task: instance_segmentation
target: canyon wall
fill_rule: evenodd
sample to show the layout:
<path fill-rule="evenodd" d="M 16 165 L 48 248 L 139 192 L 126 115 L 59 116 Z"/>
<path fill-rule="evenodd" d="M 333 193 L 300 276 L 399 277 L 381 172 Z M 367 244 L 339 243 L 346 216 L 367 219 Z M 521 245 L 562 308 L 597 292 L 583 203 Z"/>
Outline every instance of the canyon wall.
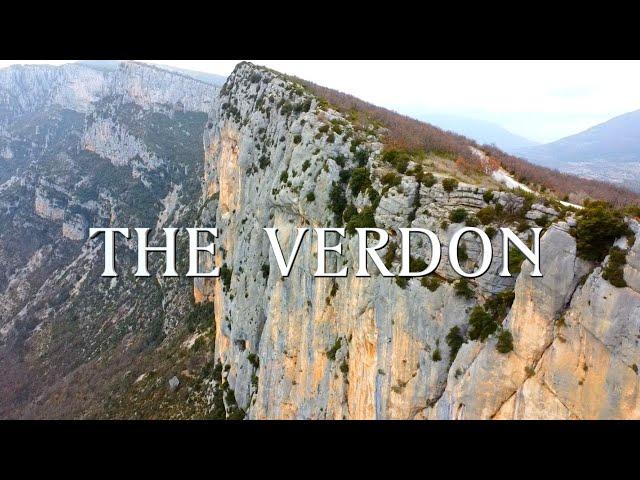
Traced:
<path fill-rule="evenodd" d="M 205 132 L 205 208 L 201 217 L 220 231 L 216 261 L 229 274 L 226 280 L 199 279 L 195 285 L 196 297 L 214 301 L 216 334 L 215 355 L 223 370 L 220 388 L 251 418 L 369 419 L 530 418 L 637 418 L 639 414 L 637 369 L 640 308 L 637 272 L 638 241 L 632 246 L 625 271 L 628 287 L 618 289 L 602 278 L 601 270 L 576 257 L 576 241 L 569 232 L 572 216 L 560 221 L 553 209 L 534 204 L 525 216 L 531 225 L 544 214 L 554 221 L 541 238 L 543 278 L 530 277 L 531 265 L 526 261 L 517 280 L 497 276 L 502 260 L 499 234 L 492 240 L 495 254 L 489 272 L 471 282 L 472 296 L 458 294 L 446 247 L 450 236 L 463 225 L 447 223 L 451 212 L 459 207 L 475 213 L 488 205 L 484 187 L 462 183 L 447 192 L 441 182 L 427 187 L 406 173 L 394 187 L 383 189 L 380 134 L 375 125 L 356 127 L 343 115 L 322 104 L 299 84 L 249 64 L 241 64 L 229 78 L 210 116 L 212 128 Z M 330 271 L 349 266 L 347 278 L 316 278 L 315 238 L 305 237 L 290 276 L 282 279 L 262 226 L 276 227 L 285 257 L 291 251 L 297 227 L 337 226 L 332 210 L 334 186 L 341 183 L 341 171 L 360 167 L 367 170 L 373 189 L 383 193 L 377 205 L 362 191 L 354 195 L 349 186 L 343 188 L 346 200 L 360 213 L 374 211 L 375 225 L 390 232 L 392 241 L 399 243 L 398 228 L 412 226 L 433 229 L 445 245 L 435 289 L 425 287 L 419 278 L 403 282 L 374 273 L 371 278 L 355 278 L 357 243 L 355 235 L 328 241 L 342 243 L 343 257 L 329 256 Z M 446 337 L 454 326 L 466 332 L 470 311 L 493 294 L 514 290 L 514 303 L 502 326 L 513 334 L 513 351 L 498 353 L 495 337 L 464 342 L 452 363 Z M 514 209 L 522 207 L 522 198 L 508 192 L 496 192 L 492 201 Z M 480 254 L 480 243 L 465 236 L 469 271 Z M 428 242 L 412 241 L 414 255 L 429 259 Z M 391 255 L 392 272 L 399 268 L 399 257 Z"/>

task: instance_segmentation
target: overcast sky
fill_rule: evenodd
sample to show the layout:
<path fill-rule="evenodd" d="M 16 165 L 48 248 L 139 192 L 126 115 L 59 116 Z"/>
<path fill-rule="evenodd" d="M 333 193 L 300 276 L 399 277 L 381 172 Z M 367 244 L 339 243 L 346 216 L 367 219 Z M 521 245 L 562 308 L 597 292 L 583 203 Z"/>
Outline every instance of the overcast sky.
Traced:
<path fill-rule="evenodd" d="M 351 94 L 368 101 L 403 113 L 428 119 L 428 113 L 442 113 L 470 117 L 497 123 L 515 133 L 537 141 L 547 142 L 575 133 L 620 114 L 640 109 L 640 61 L 278 61 L 260 60 L 254 62 Z M 231 72 L 237 61 L 184 61 L 156 60 L 149 62 L 225 75 Z M 0 61 L 0 67 L 21 61 Z M 64 61 L 28 62 L 23 63 L 65 63 Z"/>

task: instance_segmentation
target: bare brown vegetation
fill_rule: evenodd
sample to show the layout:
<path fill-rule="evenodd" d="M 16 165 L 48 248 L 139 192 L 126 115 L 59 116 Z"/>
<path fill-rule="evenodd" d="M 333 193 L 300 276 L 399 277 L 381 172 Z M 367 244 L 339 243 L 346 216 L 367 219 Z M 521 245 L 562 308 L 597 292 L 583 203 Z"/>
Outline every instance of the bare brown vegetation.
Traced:
<path fill-rule="evenodd" d="M 480 164 L 480 159 L 472 153 L 469 146 L 475 146 L 490 156 L 489 164 L 495 168 L 498 163 L 521 181 L 542 186 L 551 191 L 558 197 L 581 203 L 588 198 L 607 201 L 618 207 L 640 205 L 640 195 L 624 188 L 601 181 L 589 180 L 533 164 L 523 159 L 506 154 L 494 146 L 480 145 L 464 136 L 451 132 L 447 132 L 429 124 L 381 107 L 376 106 L 344 93 L 296 78 L 295 80 L 309 89 L 316 95 L 326 100 L 330 105 L 363 123 L 379 123 L 387 129 L 383 139 L 387 149 L 398 149 L 412 151 L 430 151 L 453 156 L 462 168 L 482 170 L 487 166 Z"/>
<path fill-rule="evenodd" d="M 570 196 L 573 200 L 581 203 L 587 198 L 606 201 L 617 207 L 640 205 L 640 195 L 624 188 L 605 182 L 594 180 L 586 179 L 534 164 L 522 159 L 505 153 L 495 147 L 486 145 L 481 148 L 492 157 L 498 160 L 502 166 L 513 174 L 520 181 L 542 185 L 555 193 L 560 197 Z"/>

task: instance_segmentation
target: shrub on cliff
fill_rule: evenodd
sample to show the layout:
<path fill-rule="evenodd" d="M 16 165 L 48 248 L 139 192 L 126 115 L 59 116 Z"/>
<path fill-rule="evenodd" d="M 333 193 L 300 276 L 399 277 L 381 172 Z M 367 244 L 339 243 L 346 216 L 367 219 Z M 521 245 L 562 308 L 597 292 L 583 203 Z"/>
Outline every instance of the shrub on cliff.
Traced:
<path fill-rule="evenodd" d="M 509 311 L 513 303 L 515 296 L 514 290 L 504 291 L 494 295 L 487 300 L 484 305 L 484 309 L 491 315 L 496 322 L 501 323 Z"/>
<path fill-rule="evenodd" d="M 247 354 L 247 359 L 254 368 L 258 369 L 259 367 L 259 359 L 258 355 L 252 352 L 251 352 Z"/>
<path fill-rule="evenodd" d="M 266 279 L 269 277 L 270 271 L 270 265 L 266 263 L 265 263 L 261 266 L 261 270 L 263 278 Z"/>
<path fill-rule="evenodd" d="M 478 340 L 483 341 L 496 331 L 498 325 L 494 320 L 490 314 L 485 311 L 482 307 L 478 306 L 473 309 L 469 319 L 470 328 L 468 333 L 471 340 Z"/>
<path fill-rule="evenodd" d="M 287 101 L 282 105 L 282 106 L 280 110 L 280 114 L 286 116 L 290 114 L 293 110 L 293 105 L 291 102 Z"/>
<path fill-rule="evenodd" d="M 468 213 L 466 209 L 462 208 L 457 208 L 451 212 L 449 216 L 449 220 L 453 223 L 460 223 L 464 222 L 467 217 Z"/>
<path fill-rule="evenodd" d="M 535 219 L 535 222 L 537 226 L 544 228 L 548 228 L 551 223 L 551 219 L 546 215 L 543 215 L 542 217 Z"/>
<path fill-rule="evenodd" d="M 475 215 L 469 215 L 466 220 L 465 223 L 466 226 L 471 227 L 476 227 L 481 223 Z"/>
<path fill-rule="evenodd" d="M 484 225 L 486 225 L 494 221 L 496 217 L 496 209 L 492 206 L 488 206 L 483 208 L 476 213 L 476 216 L 480 222 Z"/>
<path fill-rule="evenodd" d="M 524 254 L 518 249 L 512 246 L 509 250 L 508 268 L 510 273 L 513 274 L 520 273 L 522 264 L 526 258 Z"/>
<path fill-rule="evenodd" d="M 361 150 L 357 150 L 354 154 L 354 159 L 358 166 L 363 168 L 366 164 L 369 158 L 370 153 L 368 150 L 360 149 Z"/>
<path fill-rule="evenodd" d="M 452 363 L 457 355 L 460 348 L 464 342 L 464 338 L 458 326 L 453 326 L 449 331 L 445 339 L 448 346 L 450 350 L 450 362 Z"/>
<path fill-rule="evenodd" d="M 430 188 L 431 187 L 437 183 L 437 179 L 435 177 L 431 172 L 423 173 L 422 172 L 418 175 L 416 175 L 416 179 L 423 184 L 426 188 Z"/>
<path fill-rule="evenodd" d="M 333 345 L 326 353 L 327 358 L 332 361 L 334 361 L 336 357 L 336 355 L 338 351 L 341 347 L 341 343 L 342 341 L 340 337 L 337 337 Z"/>
<path fill-rule="evenodd" d="M 452 192 L 458 185 L 458 181 L 454 179 L 450 178 L 446 178 L 442 180 L 442 184 L 445 191 L 448 192 Z"/>
<path fill-rule="evenodd" d="M 612 247 L 609 252 L 609 259 L 606 266 L 603 271 L 603 278 L 608 281 L 612 285 L 619 288 L 622 288 L 627 286 L 623 273 L 623 268 L 626 263 L 626 252 L 617 247 Z"/>
<path fill-rule="evenodd" d="M 439 348 L 437 346 L 436 348 L 433 352 L 432 357 L 432 361 L 437 362 L 441 361 L 442 359 L 441 353 Z"/>
<path fill-rule="evenodd" d="M 512 335 L 509 330 L 502 330 L 498 337 L 498 341 L 496 345 L 496 350 L 500 353 L 505 354 L 511 352 L 513 349 L 513 339 Z"/>
<path fill-rule="evenodd" d="M 369 206 L 365 206 L 361 211 L 361 212 L 353 215 L 348 222 L 346 227 L 346 231 L 351 234 L 355 233 L 357 228 L 375 228 L 376 226 L 374 215 L 375 212 L 373 208 Z"/>
<path fill-rule="evenodd" d="M 426 288 L 433 292 L 437 290 L 440 285 L 441 282 L 435 277 L 431 277 L 428 276 L 421 278 L 421 285 Z"/>
<path fill-rule="evenodd" d="M 371 186 L 371 182 L 369 176 L 369 171 L 364 167 L 357 167 L 352 171 L 349 185 L 352 193 L 355 198 L 359 193 L 364 191 Z"/>
<path fill-rule="evenodd" d="M 352 171 L 351 169 L 344 169 L 339 172 L 339 177 L 341 185 L 342 184 L 348 184 L 351 177 Z"/>
<path fill-rule="evenodd" d="M 224 263 L 220 269 L 220 278 L 223 284 L 223 289 L 225 292 L 229 291 L 231 283 L 232 275 L 232 269 L 229 269 L 226 263 Z"/>
<path fill-rule="evenodd" d="M 358 213 L 357 209 L 353 204 L 349 204 L 345 209 L 342 217 L 344 222 L 349 222 L 349 221 L 352 217 Z"/>
<path fill-rule="evenodd" d="M 371 186 L 367 189 L 367 194 L 373 208 L 377 208 L 380 202 L 380 195 L 378 191 L 376 190 Z"/>
<path fill-rule="evenodd" d="M 390 269 L 394 260 L 396 255 L 396 251 L 398 247 L 397 243 L 393 241 L 390 241 L 387 247 L 387 250 L 383 258 L 383 262 L 387 269 Z"/>
<path fill-rule="evenodd" d="M 399 173 L 403 174 L 406 173 L 407 169 L 411 156 L 406 152 L 394 150 L 386 151 L 383 155 L 383 160 L 389 163 L 395 167 Z"/>
<path fill-rule="evenodd" d="M 426 269 L 428 265 L 425 261 L 421 258 L 410 256 L 409 263 L 409 268 L 411 272 L 420 272 Z"/>
<path fill-rule="evenodd" d="M 265 169 L 270 163 L 270 159 L 266 155 L 262 155 L 259 160 L 259 165 L 261 169 Z"/>
<path fill-rule="evenodd" d="M 401 181 L 401 177 L 395 173 L 393 172 L 388 172 L 381 177 L 381 183 L 384 185 L 391 187 L 400 185 Z"/>
<path fill-rule="evenodd" d="M 347 205 L 347 201 L 344 192 L 342 188 L 338 183 L 334 182 L 331 189 L 329 196 L 329 208 L 334 214 L 336 221 L 341 222 L 343 213 Z"/>
<path fill-rule="evenodd" d="M 454 288 L 455 293 L 458 295 L 469 299 L 473 297 L 473 290 L 470 288 L 468 280 L 465 278 L 461 278 L 455 283 Z"/>
<path fill-rule="evenodd" d="M 577 224 L 575 230 L 578 256 L 586 260 L 597 261 L 602 261 L 617 238 L 629 234 L 629 230 L 620 211 L 613 209 L 608 203 L 602 202 L 591 202 L 581 211 L 577 214 Z"/>

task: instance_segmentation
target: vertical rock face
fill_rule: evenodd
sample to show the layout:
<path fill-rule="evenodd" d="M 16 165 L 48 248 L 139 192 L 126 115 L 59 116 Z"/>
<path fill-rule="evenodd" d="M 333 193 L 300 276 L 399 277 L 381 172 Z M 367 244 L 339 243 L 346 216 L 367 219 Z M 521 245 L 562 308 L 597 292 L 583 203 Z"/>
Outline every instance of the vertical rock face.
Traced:
<path fill-rule="evenodd" d="M 472 283 L 476 295 L 469 299 L 456 294 L 453 282 L 457 277 L 448 264 L 447 241 L 461 225 L 443 223 L 457 207 L 473 213 L 487 206 L 484 188 L 462 184 L 447 193 L 439 183 L 428 187 L 403 174 L 398 185 L 385 190 L 374 212 L 375 224 L 389 231 L 396 242 L 398 228 L 412 226 L 436 230 L 445 248 L 437 273 L 441 283 L 433 291 L 414 278 L 403 284 L 375 273 L 371 278 L 355 278 L 357 238 L 329 239 L 342 244 L 343 260 L 330 257 L 330 272 L 347 265 L 351 270 L 346 278 L 314 278 L 317 254 L 310 233 L 304 240 L 289 277 L 281 278 L 262 226 L 276 227 L 285 258 L 291 250 L 298 226 L 321 227 L 338 225 L 331 210 L 337 199 L 330 195 L 344 170 L 365 166 L 374 189 L 381 190 L 379 153 L 382 147 L 375 131 L 361 132 L 337 112 L 322 106 L 300 86 L 266 70 L 245 63 L 235 69 L 214 106 L 205 136 L 205 203 L 201 223 L 219 227 L 217 265 L 223 265 L 222 280 L 198 280 L 194 287 L 197 298 L 214 301 L 216 325 L 215 355 L 223 372 L 220 385 L 227 407 L 240 407 L 251 418 L 432 418 L 634 418 L 638 416 L 637 338 L 639 332 L 637 241 L 629 253 L 625 274 L 629 288 L 615 288 L 601 278 L 601 271 L 576 257 L 576 244 L 565 222 L 555 223 L 542 237 L 544 278 L 530 278 L 531 265 L 526 261 L 517 280 L 497 276 L 502 260 L 498 237 L 493 239 L 495 255 L 488 273 Z M 478 300 L 512 288 L 516 299 L 502 326 L 513 334 L 513 351 L 499 354 L 495 338 L 464 343 L 451 364 L 446 336 L 455 325 L 465 332 L 470 312 Z M 558 211 L 536 203 L 524 217 L 531 222 L 557 218 Z M 361 214 L 371 204 L 367 195 L 344 188 L 345 199 Z M 523 208 L 523 198 L 501 191 L 494 201 L 508 211 Z M 480 257 L 481 247 L 476 238 L 464 238 L 471 262 Z M 430 247 L 416 240 L 415 254 L 429 259 Z M 332 134 L 332 125 L 340 125 L 340 134 Z M 400 263 L 391 254 L 393 270 Z"/>
<path fill-rule="evenodd" d="M 514 350 L 505 357 L 499 355 L 488 345 L 481 349 L 473 345 L 464 345 L 452 368 L 463 366 L 465 374 L 459 379 L 450 377 L 445 393 L 429 414 L 430 418 L 590 419 L 624 418 L 637 419 L 640 414 L 640 401 L 637 363 L 640 327 L 640 293 L 632 286 L 616 288 L 603 278 L 599 267 L 590 273 L 588 264 L 575 257 L 575 240 L 561 229 L 562 224 L 552 227 L 543 239 L 546 270 L 544 279 L 533 279 L 521 274 L 516 284 L 514 305 L 505 322 L 514 335 Z M 637 259 L 639 245 L 637 241 L 631 248 L 628 258 Z M 633 266 L 629 264 L 625 270 L 625 278 L 633 278 Z M 637 231 L 637 224 L 632 221 L 632 227 Z M 523 273 L 528 270 L 525 263 Z"/>
<path fill-rule="evenodd" d="M 142 141 L 127 131 L 126 127 L 113 121 L 112 119 L 99 118 L 89 125 L 84 134 L 82 140 L 82 147 L 87 150 L 96 153 L 102 157 L 107 158 L 116 166 L 123 166 L 128 165 L 137 159 L 142 165 L 148 169 L 155 169 L 162 162 L 151 152 L 150 152 Z"/>
<path fill-rule="evenodd" d="M 291 250 L 298 226 L 320 227 L 337 225 L 330 208 L 332 186 L 340 183 L 340 171 L 355 166 L 357 152 L 365 152 L 366 168 L 374 168 L 373 158 L 382 148 L 374 136 L 365 137 L 354 152 L 348 134 L 329 136 L 325 126 L 347 121 L 336 111 L 319 109 L 315 98 L 271 73 L 248 65 L 238 67 L 227 83 L 212 117 L 215 125 L 205 136 L 205 171 L 210 172 L 205 190 L 220 234 L 217 264 L 233 273 L 227 285 L 214 279 L 196 283 L 197 296 L 210 296 L 215 304 L 216 328 L 216 355 L 225 367 L 225 379 L 239 406 L 254 418 L 414 418 L 444 390 L 448 370 L 446 360 L 437 360 L 436 349 L 445 359 L 448 351 L 443 339 L 452 326 L 462 322 L 473 302 L 456 296 L 448 282 L 432 292 L 413 279 L 403 289 L 390 277 L 356 278 L 352 271 L 346 279 L 315 278 L 316 254 L 311 236 L 306 236 L 289 277 L 281 278 L 262 226 L 276 226 L 284 253 Z M 404 193 L 383 198 L 376 212 L 376 222 L 390 228 L 407 227 L 416 185 L 405 184 Z M 356 238 L 341 241 L 346 265 L 355 266 Z M 446 195 L 440 187 L 424 197 L 442 197 L 456 203 L 456 194 Z M 355 204 L 367 205 L 362 195 L 353 199 Z M 413 223 L 418 226 L 425 217 L 418 215 Z M 329 268 L 338 269 L 334 257 Z"/>
<path fill-rule="evenodd" d="M 51 220 L 63 220 L 65 211 L 64 198 L 57 197 L 58 199 L 49 196 L 47 191 L 42 189 L 36 190 L 34 210 L 37 215 L 43 218 Z"/>
<path fill-rule="evenodd" d="M 62 235 L 71 240 L 82 241 L 86 239 L 88 234 L 88 229 L 89 227 L 86 218 L 80 214 L 69 214 L 62 225 Z"/>
<path fill-rule="evenodd" d="M 477 341 L 463 345 L 451 368 L 457 375 L 450 374 L 445 392 L 429 414 L 433 418 L 450 418 L 465 419 L 492 418 L 504 403 L 510 399 L 527 378 L 530 369 L 534 369 L 543 354 L 554 339 L 554 324 L 559 315 L 563 312 L 579 281 L 588 271 L 588 266 L 576 258 L 575 240 L 566 232 L 554 226 L 544 235 L 540 246 L 542 254 L 541 264 L 546 267 L 542 278 L 530 277 L 531 267 L 529 263 L 523 264 L 523 270 L 516 283 L 514 304 L 504 323 L 513 334 L 513 351 L 505 355 L 495 350 L 495 340 L 490 340 L 480 347 Z"/>
<path fill-rule="evenodd" d="M 617 288 L 602 278 L 601 268 L 596 268 L 581 287 L 575 292 L 560 324 L 556 326 L 555 338 L 541 359 L 535 374 L 528 382 L 534 383 L 536 389 L 546 389 L 567 409 L 563 417 L 590 418 L 640 418 L 640 396 L 638 378 L 638 360 L 640 353 L 640 293 L 632 280 L 636 259 L 640 250 L 640 245 L 636 240 L 627 257 L 632 261 L 625 268 L 625 278 L 630 280 L 627 287 Z M 528 410 L 535 416 L 539 411 L 522 395 L 516 401 L 513 416 L 521 419 Z M 637 232 L 637 223 L 632 222 L 631 227 Z"/>

